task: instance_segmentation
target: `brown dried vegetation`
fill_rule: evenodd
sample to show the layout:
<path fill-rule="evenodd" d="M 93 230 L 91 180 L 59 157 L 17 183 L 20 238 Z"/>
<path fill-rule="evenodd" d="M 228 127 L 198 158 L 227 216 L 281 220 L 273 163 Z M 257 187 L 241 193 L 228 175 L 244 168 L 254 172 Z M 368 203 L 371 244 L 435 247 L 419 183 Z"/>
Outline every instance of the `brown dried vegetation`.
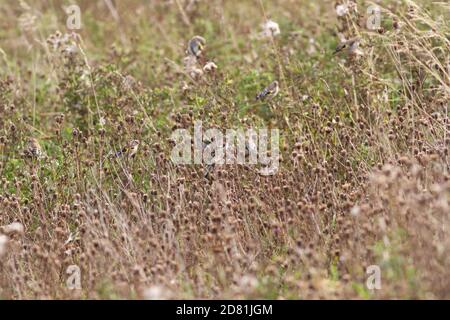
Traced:
<path fill-rule="evenodd" d="M 31 7 L 8 0 L 0 16 L 22 17 L 19 27 L 16 19 L 5 19 L 0 50 L 0 184 L 0 298 L 14 299 L 33 298 L 275 298 L 279 299 L 358 298 L 450 298 L 450 193 L 449 166 L 450 30 L 448 5 L 389 1 L 382 7 L 383 25 L 377 32 L 365 30 L 364 0 L 342 17 L 335 17 L 334 0 L 294 5 L 292 1 L 175 1 L 156 1 L 149 5 L 136 0 L 116 8 L 121 18 L 98 18 L 109 9 L 102 1 L 81 1 L 84 28 L 79 33 L 55 32 L 54 9 L 44 4 Z M 270 127 L 281 129 L 281 167 L 274 176 L 261 176 L 250 166 L 217 165 L 206 179 L 201 165 L 177 166 L 170 161 L 170 135 L 175 128 L 192 128 L 196 119 L 213 128 Z M 188 40 L 199 33 L 207 40 L 203 57 L 195 58 L 195 78 L 183 63 Z M 331 56 L 338 39 L 337 32 L 348 38 L 359 35 L 364 56 Z M 281 25 L 281 34 L 267 40 L 254 36 L 267 13 Z M 255 94 L 275 78 L 280 81 L 280 93 L 270 102 L 254 102 Z M 366 288 L 367 266 L 380 265 L 383 289 L 371 291 Z M 67 267 L 76 264 L 80 269 L 82 290 L 69 290 L 66 285 Z M 112 155 L 133 140 L 139 140 L 139 148 L 132 157 Z M 37 158 L 29 152 L 28 141 L 33 137 L 39 142 L 43 154 Z M 209 60 L 218 64 L 207 73 L 201 69 Z"/>

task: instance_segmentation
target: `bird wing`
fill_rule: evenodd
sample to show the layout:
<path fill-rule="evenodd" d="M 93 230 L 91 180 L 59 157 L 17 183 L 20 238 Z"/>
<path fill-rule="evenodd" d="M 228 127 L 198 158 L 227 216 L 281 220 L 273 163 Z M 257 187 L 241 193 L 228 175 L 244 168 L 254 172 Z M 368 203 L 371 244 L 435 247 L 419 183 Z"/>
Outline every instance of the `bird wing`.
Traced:
<path fill-rule="evenodd" d="M 257 100 L 263 98 L 270 92 L 269 88 L 265 88 L 264 90 L 259 93 L 256 97 Z"/>

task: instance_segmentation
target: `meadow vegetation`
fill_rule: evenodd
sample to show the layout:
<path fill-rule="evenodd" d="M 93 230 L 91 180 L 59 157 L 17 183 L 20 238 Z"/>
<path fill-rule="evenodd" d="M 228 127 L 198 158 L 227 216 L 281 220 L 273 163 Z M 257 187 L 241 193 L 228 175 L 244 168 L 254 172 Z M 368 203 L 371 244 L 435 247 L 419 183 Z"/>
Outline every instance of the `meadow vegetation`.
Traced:
<path fill-rule="evenodd" d="M 449 179 L 450 7 L 446 2 L 395 0 L 375 1 L 381 8 L 381 26 L 375 31 L 366 28 L 368 1 L 219 0 L 125 1 L 78 0 L 82 20 L 81 30 L 69 30 L 66 25 L 65 0 L 29 1 L 0 0 L 0 299 L 124 299 L 163 298 L 313 299 L 322 298 L 375 299 L 382 298 L 423 299 L 450 298 L 450 183 Z M 216 165 L 206 178 L 203 165 L 176 165 L 170 160 L 172 131 L 179 128 L 191 129 L 198 119 L 207 127 L 221 129 L 280 128 L 281 165 L 275 175 L 263 176 L 251 165 Z M 360 37 L 361 55 L 332 54 L 341 38 Z M 206 40 L 200 57 L 187 61 L 187 42 L 197 34 Z M 366 269 L 373 264 L 381 270 L 381 290 L 368 290 Z M 69 290 L 66 284 L 69 265 L 80 267 L 81 290 Z M 272 99 L 256 100 L 255 96 L 273 80 L 279 81 L 279 94 Z M 111 156 L 135 139 L 140 144 L 135 156 Z M 263 35 L 261 25 L 270 19 L 279 24 L 280 34 Z M 348 4 L 345 12 L 336 12 L 336 4 Z M 210 61 L 218 67 L 202 68 Z M 29 146 L 40 145 L 41 153 Z"/>

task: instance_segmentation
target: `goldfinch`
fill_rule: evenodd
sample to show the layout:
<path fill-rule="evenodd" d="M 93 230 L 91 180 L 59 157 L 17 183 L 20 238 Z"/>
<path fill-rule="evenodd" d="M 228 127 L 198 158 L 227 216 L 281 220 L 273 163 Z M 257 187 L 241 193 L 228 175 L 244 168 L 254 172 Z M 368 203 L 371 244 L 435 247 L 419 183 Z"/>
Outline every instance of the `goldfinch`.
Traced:
<path fill-rule="evenodd" d="M 279 91 L 279 86 L 278 81 L 274 81 L 268 85 L 265 89 L 258 94 L 257 93 L 256 100 L 262 99 L 261 100 L 267 98 L 271 99 L 277 95 Z"/>
<path fill-rule="evenodd" d="M 210 179 L 208 178 L 212 176 L 210 174 L 214 171 L 216 167 L 216 163 L 214 162 L 213 162 L 209 164 L 205 163 L 204 170 L 204 178 Z M 202 152 L 206 151 L 204 150 L 214 141 L 208 140 L 210 139 L 206 139 L 203 141 L 202 148 Z M 215 149 L 214 149 L 210 152 L 211 160 L 212 160 L 215 158 L 216 154 Z"/>
<path fill-rule="evenodd" d="M 348 40 L 341 41 L 337 46 L 333 54 L 336 54 L 341 52 L 345 52 L 350 56 L 355 56 L 362 55 L 364 54 L 362 50 L 359 47 L 361 39 L 359 37 L 355 37 Z"/>
<path fill-rule="evenodd" d="M 203 49 L 204 51 L 204 45 L 206 44 L 206 40 L 203 37 L 199 36 L 194 36 L 188 43 L 187 53 L 197 58 L 201 56 Z"/>
<path fill-rule="evenodd" d="M 29 138 L 26 145 L 25 152 L 29 157 L 37 159 L 41 159 L 44 155 L 44 154 L 40 145 L 37 139 L 35 138 Z"/>
<path fill-rule="evenodd" d="M 129 158 L 134 158 L 138 150 L 138 149 L 140 142 L 139 140 L 131 140 L 128 144 L 119 151 L 114 154 L 115 157 L 125 156 Z"/>

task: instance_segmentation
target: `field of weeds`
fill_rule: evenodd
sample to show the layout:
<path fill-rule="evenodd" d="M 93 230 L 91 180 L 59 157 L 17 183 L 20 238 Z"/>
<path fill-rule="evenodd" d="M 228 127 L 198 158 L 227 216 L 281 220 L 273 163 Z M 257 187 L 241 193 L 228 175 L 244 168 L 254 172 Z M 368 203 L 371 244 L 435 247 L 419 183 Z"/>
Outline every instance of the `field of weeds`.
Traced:
<path fill-rule="evenodd" d="M 368 1 L 220 0 L 116 1 L 112 0 L 34 1 L 0 0 L 0 299 L 450 299 L 450 182 L 449 177 L 450 5 L 446 2 L 395 0 Z M 262 174 L 262 164 L 178 164 L 171 157 L 175 144 L 172 134 L 179 128 L 193 133 L 197 121 L 206 129 L 279 129 L 279 166 L 269 174 Z"/>

